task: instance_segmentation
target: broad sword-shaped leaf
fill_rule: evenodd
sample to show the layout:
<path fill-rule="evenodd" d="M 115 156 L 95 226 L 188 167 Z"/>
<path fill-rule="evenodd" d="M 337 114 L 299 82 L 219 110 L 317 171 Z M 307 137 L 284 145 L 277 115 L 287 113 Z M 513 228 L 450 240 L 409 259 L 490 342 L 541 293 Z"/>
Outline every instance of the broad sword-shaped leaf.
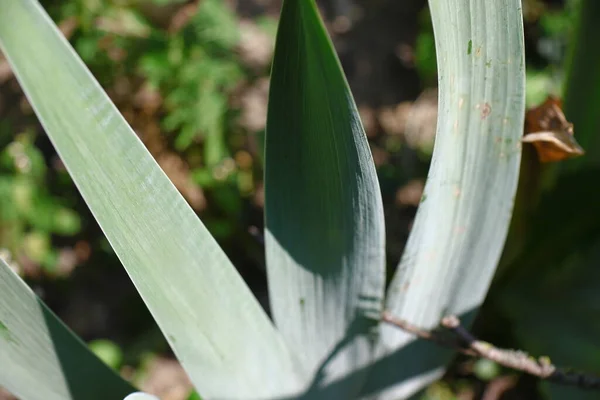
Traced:
<path fill-rule="evenodd" d="M 385 281 L 384 225 L 381 195 L 374 165 L 366 137 L 353 99 L 339 62 L 313 0 L 285 0 L 281 14 L 272 69 L 266 136 L 266 249 L 270 299 L 275 322 L 289 344 L 300 352 L 305 366 L 315 375 L 310 398 L 322 397 L 341 399 L 354 398 L 361 385 L 373 353 L 376 321 L 381 310 Z M 318 394 L 320 388 L 358 368 L 363 372 L 324 394 Z"/>

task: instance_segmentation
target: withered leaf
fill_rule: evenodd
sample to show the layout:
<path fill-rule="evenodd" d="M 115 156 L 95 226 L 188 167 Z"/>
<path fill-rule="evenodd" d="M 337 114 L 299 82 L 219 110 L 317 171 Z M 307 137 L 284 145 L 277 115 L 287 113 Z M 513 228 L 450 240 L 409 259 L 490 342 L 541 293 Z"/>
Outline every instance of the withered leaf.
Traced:
<path fill-rule="evenodd" d="M 533 144 L 536 149 L 540 163 L 554 162 L 583 155 L 584 151 L 574 138 L 573 124 L 568 122 L 562 110 L 562 104 L 561 100 L 554 96 L 548 96 L 544 103 L 537 107 L 532 108 L 527 111 L 525 125 L 525 132 L 522 142 Z"/>

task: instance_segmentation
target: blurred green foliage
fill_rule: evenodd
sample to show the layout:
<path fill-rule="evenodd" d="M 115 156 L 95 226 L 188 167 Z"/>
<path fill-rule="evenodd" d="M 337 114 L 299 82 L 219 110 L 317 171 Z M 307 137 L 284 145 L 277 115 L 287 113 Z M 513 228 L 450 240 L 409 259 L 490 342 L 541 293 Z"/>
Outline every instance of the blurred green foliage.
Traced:
<path fill-rule="evenodd" d="M 567 56 L 567 48 L 569 41 L 573 36 L 577 18 L 577 9 L 581 0 L 566 0 L 563 7 L 555 7 L 545 6 L 540 8 L 538 12 L 534 12 L 530 15 L 526 15 L 526 27 L 533 31 L 532 35 L 534 40 L 530 41 L 527 55 L 528 59 L 526 97 L 526 106 L 531 107 L 544 101 L 548 94 L 561 95 L 565 80 L 565 60 Z"/>
<path fill-rule="evenodd" d="M 29 130 L 13 136 L 5 126 L 0 131 L 0 139 L 2 143 L 0 154 L 0 201 L 3 205 L 0 209 L 0 247 L 8 250 L 13 254 L 21 254 L 52 273 L 57 260 L 58 254 L 51 244 L 52 235 L 63 236 L 73 236 L 81 230 L 81 218 L 70 206 L 69 201 L 51 192 L 48 184 L 49 172 L 44 156 L 34 142 L 35 134 Z M 56 177 L 55 189 L 59 189 L 65 180 L 65 175 Z"/>
<path fill-rule="evenodd" d="M 160 94 L 162 105 L 160 123 L 161 128 L 172 136 L 174 149 L 180 152 L 188 151 L 195 144 L 202 143 L 202 165 L 209 167 L 217 166 L 230 155 L 226 135 L 235 114 L 229 101 L 232 91 L 248 76 L 236 54 L 235 49 L 239 39 L 239 22 L 230 8 L 221 0 L 206 0 L 201 2 L 199 13 L 194 10 L 182 27 L 174 26 L 176 19 L 189 17 L 176 15 L 179 10 L 168 7 L 181 1 L 154 1 L 155 6 L 142 1 L 120 1 L 102 2 L 90 0 L 65 2 L 60 9 L 62 19 L 75 17 L 80 21 L 80 29 L 74 33 L 71 40 L 84 61 L 105 86 L 111 86 L 121 77 L 142 79 L 150 88 Z"/>
<path fill-rule="evenodd" d="M 183 166 L 170 174 L 167 166 L 161 164 L 179 189 L 192 186 L 200 199 L 190 203 L 203 217 L 215 237 L 227 240 L 238 227 L 243 198 L 255 194 L 255 176 L 261 172 L 252 161 L 255 157 L 245 151 L 247 134 L 238 122 L 239 111 L 232 101 L 242 85 L 251 83 L 262 75 L 246 67 L 240 59 L 237 47 L 240 39 L 239 18 L 229 6 L 220 0 L 193 2 L 178 0 L 74 0 L 66 1 L 46 0 L 41 3 L 63 31 L 94 75 L 108 92 L 155 157 L 167 152 Z M 95 242 L 98 231 L 84 229 L 93 223 L 70 179 L 18 90 L 9 82 L 0 87 L 0 124 L 0 249 L 8 250 L 27 275 L 65 275 L 87 258 L 80 256 L 64 265 L 59 248 L 73 249 L 78 241 Z M 273 23 L 260 21 L 266 32 L 272 30 Z M 234 157 L 240 150 L 243 154 L 241 167 Z"/>
<path fill-rule="evenodd" d="M 107 340 L 99 339 L 88 343 L 88 345 L 92 351 L 99 358 L 107 365 L 112 368 L 118 371 L 122 365 L 123 359 L 123 354 L 120 348 L 114 342 Z"/>
<path fill-rule="evenodd" d="M 416 40 L 415 47 L 415 66 L 424 85 L 427 86 L 435 86 L 437 77 L 437 66 L 435 41 L 432 22 L 428 7 L 425 7 L 419 14 L 418 20 L 419 22 L 419 33 Z"/>
<path fill-rule="evenodd" d="M 175 134 L 175 148 L 179 151 L 187 150 L 198 138 L 204 138 L 204 157 L 206 165 L 215 166 L 229 155 L 224 138 L 227 114 L 229 109 L 228 96 L 243 76 L 242 68 L 235 58 L 234 48 L 238 40 L 238 26 L 233 14 L 219 0 L 208 0 L 202 6 L 202 12 L 196 14 L 184 30 L 170 36 L 155 32 L 151 33 L 147 49 L 141 49 L 139 60 L 130 60 L 138 65 L 140 74 L 164 96 L 166 117 L 162 120 L 162 125 L 165 130 Z"/>

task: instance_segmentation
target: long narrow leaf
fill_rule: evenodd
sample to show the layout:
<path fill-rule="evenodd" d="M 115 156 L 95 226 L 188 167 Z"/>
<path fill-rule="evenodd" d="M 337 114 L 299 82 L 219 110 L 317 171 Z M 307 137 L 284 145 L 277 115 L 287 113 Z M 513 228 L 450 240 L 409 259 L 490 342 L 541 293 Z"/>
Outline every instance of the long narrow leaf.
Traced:
<path fill-rule="evenodd" d="M 468 323 L 483 300 L 498 262 L 508 230 L 518 178 L 524 117 L 524 53 L 521 2 L 517 0 L 474 1 L 463 0 L 429 0 L 433 22 L 439 70 L 439 110 L 436 140 L 432 163 L 424 193 L 406 249 L 389 290 L 387 307 L 394 315 L 424 328 L 434 328 L 445 314 L 458 314 Z M 415 338 L 395 328 L 387 326 L 383 328 L 384 355 L 395 355 L 397 368 L 373 368 L 368 388 L 372 393 L 392 382 L 394 377 L 401 382 L 380 398 L 402 398 L 421 388 L 441 373 L 449 355 L 438 348 L 425 346 L 416 351 L 414 346 L 406 347 Z"/>
<path fill-rule="evenodd" d="M 600 59 L 600 41 L 596 40 L 600 34 L 600 2 L 593 0 L 583 0 L 578 2 L 578 15 L 575 33 L 570 41 L 570 56 L 565 85 L 565 114 L 569 121 L 573 123 L 576 137 L 579 142 L 586 152 L 586 156 L 569 160 L 560 168 L 567 173 L 584 167 L 598 167 L 600 163 L 600 120 L 597 111 L 600 106 Z"/>
<path fill-rule="evenodd" d="M 160 168 L 38 3 L 33 0 L 0 0 L 0 44 L 35 111 L 84 198 L 179 359 L 202 395 L 208 399 L 265 398 L 291 392 L 297 388 L 297 364 L 257 301 L 215 241 Z"/>
<path fill-rule="evenodd" d="M 526 270 L 510 283 L 510 287 L 503 291 L 496 298 L 496 305 L 501 307 L 514 328 L 514 333 L 521 346 L 531 354 L 537 356 L 548 355 L 554 364 L 566 368 L 572 368 L 592 374 L 600 373 L 598 361 L 600 357 L 600 347 L 597 340 L 600 335 L 600 289 L 600 270 L 598 266 L 600 262 L 600 224 L 594 223 L 594 229 L 589 229 L 587 237 L 570 247 L 568 257 L 558 257 L 539 264 L 523 264 L 518 266 Z M 582 387 L 561 385 L 542 381 L 542 388 L 546 399 L 592 400 L 598 398 L 597 391 L 587 390 Z M 587 192 L 593 192 L 588 180 L 580 180 Z M 564 194 L 563 203 L 572 201 L 572 193 Z M 577 173 L 563 178 L 579 177 Z M 559 204 L 561 199 L 552 199 Z M 598 209 L 598 200 L 593 208 Z M 595 179 L 599 176 L 596 170 Z"/>
<path fill-rule="evenodd" d="M 64 400 L 87 399 L 91 400 L 120 399 L 136 390 L 104 364 L 58 319 L 20 278 L 0 258 L 0 384 L 23 400 Z"/>
<path fill-rule="evenodd" d="M 316 389 L 358 368 L 364 372 L 328 393 L 327 398 L 353 398 L 360 387 L 373 352 L 374 336 L 369 335 L 381 310 L 385 280 L 384 228 L 382 202 L 374 165 L 364 131 L 346 80 L 313 0 L 285 0 L 282 10 L 273 65 L 268 112 L 266 142 L 266 242 L 268 275 L 272 309 L 276 323 L 291 346 L 300 349 L 305 364 L 315 375 L 312 389 Z"/>

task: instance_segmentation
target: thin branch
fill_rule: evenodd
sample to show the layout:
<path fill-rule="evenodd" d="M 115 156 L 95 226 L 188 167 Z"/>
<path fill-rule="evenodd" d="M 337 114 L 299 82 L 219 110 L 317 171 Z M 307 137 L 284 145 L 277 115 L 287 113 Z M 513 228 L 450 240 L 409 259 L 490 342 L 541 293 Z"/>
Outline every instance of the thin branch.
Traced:
<path fill-rule="evenodd" d="M 494 361 L 499 364 L 509 368 L 521 371 L 546 379 L 552 375 L 557 368 L 550 363 L 549 357 L 542 357 L 538 359 L 530 357 L 526 352 L 496 348 L 491 344 L 476 339 L 473 335 L 460 325 L 458 318 L 454 316 L 442 318 L 441 325 L 455 333 L 465 344 L 469 348 L 475 351 L 478 356 Z"/>
<path fill-rule="evenodd" d="M 479 356 L 476 352 L 468 348 L 463 347 L 458 341 L 449 339 L 435 332 L 422 329 L 406 321 L 397 318 L 388 312 L 383 312 L 382 316 L 382 320 L 422 339 L 431 341 L 443 347 L 449 348 L 470 356 Z"/>
<path fill-rule="evenodd" d="M 385 311 L 382 315 L 382 320 L 422 339 L 431 341 L 444 347 L 452 349 L 466 355 L 480 357 L 493 361 L 502 366 L 529 374 L 558 384 L 575 386 L 587 389 L 600 389 L 600 376 L 584 373 L 571 371 L 554 366 L 548 357 L 533 358 L 523 351 L 498 348 L 491 344 L 479 340 L 460 324 L 460 320 L 455 316 L 444 317 L 441 322 L 441 326 L 454 334 L 456 340 L 451 340 L 441 335 L 441 332 L 424 330 L 406 321 L 397 318 Z"/>

